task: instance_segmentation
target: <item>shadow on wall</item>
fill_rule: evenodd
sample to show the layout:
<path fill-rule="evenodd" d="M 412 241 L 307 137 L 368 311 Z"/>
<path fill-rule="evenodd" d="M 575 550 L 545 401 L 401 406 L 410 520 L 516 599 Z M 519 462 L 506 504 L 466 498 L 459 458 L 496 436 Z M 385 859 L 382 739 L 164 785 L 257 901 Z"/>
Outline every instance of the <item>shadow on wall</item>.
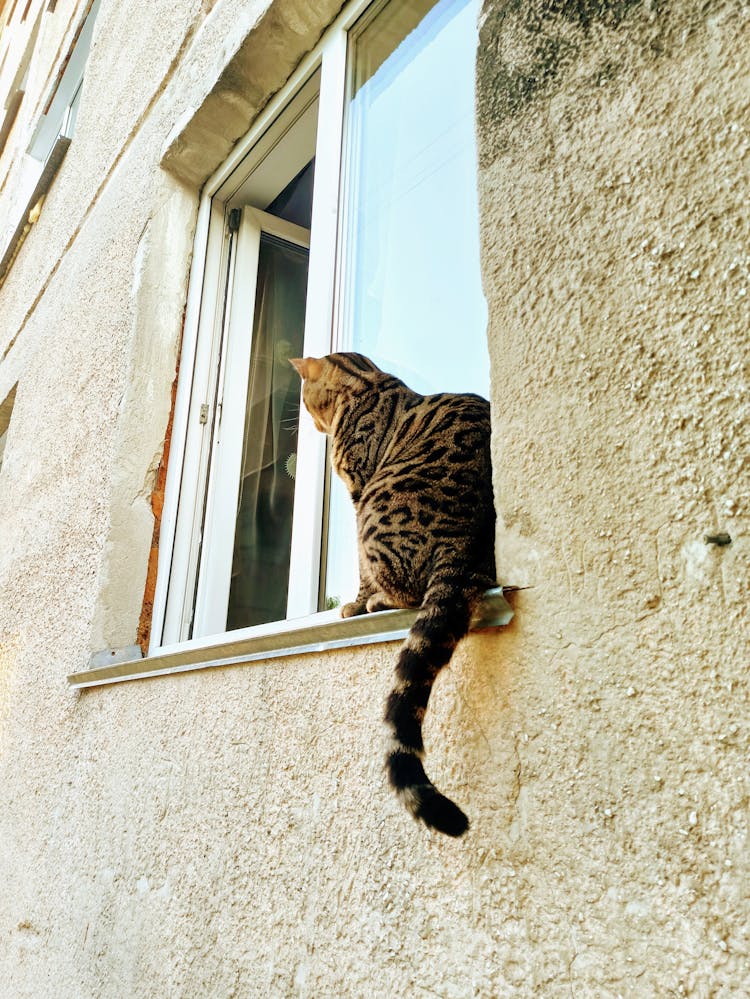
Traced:
<path fill-rule="evenodd" d="M 679 12 L 669 0 L 513 0 L 506 4 L 484 4 L 492 7 L 481 26 L 477 66 L 480 105 L 493 106 L 493 119 L 508 126 L 523 113 L 536 98 L 551 91 L 567 70 L 576 70 L 583 88 L 595 93 L 598 88 L 619 75 L 627 58 L 616 40 L 625 34 L 639 37 L 641 48 L 655 56 L 668 55 L 684 44 L 689 34 L 705 21 L 709 10 L 741 6 L 734 0 L 709 0 L 703 3 L 693 0 L 679 4 Z M 583 50 L 595 39 L 595 51 L 582 58 Z M 503 151 L 505 145 L 501 140 L 495 154 Z M 607 35 L 614 41 L 606 43 Z"/>

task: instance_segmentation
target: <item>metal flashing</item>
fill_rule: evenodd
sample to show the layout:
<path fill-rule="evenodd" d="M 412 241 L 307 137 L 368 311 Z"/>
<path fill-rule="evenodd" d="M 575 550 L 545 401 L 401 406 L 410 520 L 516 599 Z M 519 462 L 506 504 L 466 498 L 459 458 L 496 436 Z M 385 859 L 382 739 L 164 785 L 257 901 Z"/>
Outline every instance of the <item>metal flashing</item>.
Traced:
<path fill-rule="evenodd" d="M 402 640 L 406 635 L 416 615 L 416 610 L 391 610 L 344 619 L 339 618 L 336 611 L 322 613 L 309 618 L 282 622 L 273 632 L 264 626 L 184 644 L 179 647 L 169 647 L 140 660 L 133 649 L 133 658 L 73 673 L 67 677 L 70 687 L 77 689 L 218 667 L 228 667 L 277 658 L 366 644 Z M 472 630 L 502 627 L 510 622 L 514 613 L 503 594 L 503 588 L 499 587 L 487 591 L 472 623 Z M 100 663 L 107 651 L 92 658 Z"/>

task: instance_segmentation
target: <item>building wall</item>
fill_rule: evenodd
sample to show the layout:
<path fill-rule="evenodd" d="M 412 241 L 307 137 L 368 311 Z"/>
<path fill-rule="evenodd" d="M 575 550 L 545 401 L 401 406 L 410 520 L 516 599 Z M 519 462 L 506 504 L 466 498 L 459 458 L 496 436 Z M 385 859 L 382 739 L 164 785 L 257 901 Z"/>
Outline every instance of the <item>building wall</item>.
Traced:
<path fill-rule="evenodd" d="M 135 640 L 152 532 L 150 497 L 168 419 L 200 185 L 335 13 L 338 3 L 208 1 L 202 5 L 105 1 L 99 15 L 75 138 L 56 182 L 0 293 L 0 401 L 19 383 L 0 482 L 0 883 L 0 979 L 9 997 L 304 996 L 738 996 L 747 990 L 748 512 L 748 153 L 750 26 L 739 4 L 485 4 L 477 72 L 483 270 L 489 309 L 500 578 L 531 587 L 515 597 L 516 619 L 508 629 L 469 638 L 436 686 L 426 727 L 431 775 L 469 811 L 473 829 L 460 843 L 432 836 L 409 821 L 384 785 L 380 719 L 396 647 L 387 644 L 70 693 L 64 679 L 98 649 Z M 703 539 L 726 530 L 733 544 L 719 548 Z M 55 16 L 74 17 L 75 5 L 59 3 Z"/>
<path fill-rule="evenodd" d="M 556 16 L 534 2 L 521 9 L 499 4 L 488 10 L 478 71 L 484 261 L 493 375 L 495 486 L 503 526 L 498 543 L 503 573 L 528 585 L 516 627 L 501 648 L 510 680 L 509 728 L 520 731 L 520 790 L 508 827 L 514 856 L 534 871 L 525 902 L 526 920 L 545 929 L 552 980 L 538 994 L 557 994 L 566 956 L 573 995 L 734 995 L 748 990 L 747 854 L 748 640 L 748 318 L 750 222 L 747 207 L 750 85 L 747 11 L 733 4 L 666 4 L 661 10 L 606 3 L 588 11 L 566 4 Z M 734 539 L 728 548 L 706 544 L 703 537 L 723 530 Z"/>

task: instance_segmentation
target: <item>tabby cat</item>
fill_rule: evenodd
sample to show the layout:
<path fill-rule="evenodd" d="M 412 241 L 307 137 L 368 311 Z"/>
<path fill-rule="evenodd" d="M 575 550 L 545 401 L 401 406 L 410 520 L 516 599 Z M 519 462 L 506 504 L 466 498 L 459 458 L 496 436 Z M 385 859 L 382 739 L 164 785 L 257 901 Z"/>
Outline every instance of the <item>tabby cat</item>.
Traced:
<path fill-rule="evenodd" d="M 409 811 L 429 826 L 450 836 L 461 836 L 468 828 L 468 818 L 453 802 L 438 792 L 423 770 L 422 722 L 434 680 L 469 627 L 472 612 L 484 590 L 495 585 L 493 496 L 491 483 L 489 402 L 472 394 L 421 395 L 359 353 L 337 353 L 322 357 L 291 360 L 303 380 L 303 400 L 318 430 L 331 436 L 333 467 L 348 488 L 357 513 L 360 584 L 355 600 L 341 608 L 344 617 L 391 608 L 420 608 L 397 661 L 395 684 L 387 702 L 385 718 L 393 733 L 386 764 L 390 782 Z"/>

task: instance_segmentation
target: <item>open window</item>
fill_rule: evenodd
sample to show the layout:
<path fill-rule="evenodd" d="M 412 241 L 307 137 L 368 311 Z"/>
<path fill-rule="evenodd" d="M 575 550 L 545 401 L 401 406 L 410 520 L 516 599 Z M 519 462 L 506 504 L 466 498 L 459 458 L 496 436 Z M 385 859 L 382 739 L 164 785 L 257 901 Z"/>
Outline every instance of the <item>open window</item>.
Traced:
<path fill-rule="evenodd" d="M 267 212 L 244 208 L 238 224 L 234 284 L 237 288 L 229 310 L 214 421 L 213 458 L 198 571 L 195 625 L 200 634 L 234 629 L 286 618 L 287 608 L 299 413 L 299 382 L 288 360 L 303 351 L 310 230 Z M 313 171 L 310 163 L 290 186 L 305 185 L 304 175 Z"/>
<path fill-rule="evenodd" d="M 480 282 L 474 124 L 474 68 L 479 0 L 392 0 L 386 3 L 351 3 L 205 190 L 197 235 L 160 546 L 162 553 L 154 607 L 151 649 L 238 629 L 271 629 L 283 619 L 308 616 L 352 597 L 358 584 L 353 510 L 343 487 L 327 473 L 326 442 L 300 407 L 300 383 L 288 357 L 351 349 L 365 353 L 419 391 L 487 391 L 486 310 Z"/>

